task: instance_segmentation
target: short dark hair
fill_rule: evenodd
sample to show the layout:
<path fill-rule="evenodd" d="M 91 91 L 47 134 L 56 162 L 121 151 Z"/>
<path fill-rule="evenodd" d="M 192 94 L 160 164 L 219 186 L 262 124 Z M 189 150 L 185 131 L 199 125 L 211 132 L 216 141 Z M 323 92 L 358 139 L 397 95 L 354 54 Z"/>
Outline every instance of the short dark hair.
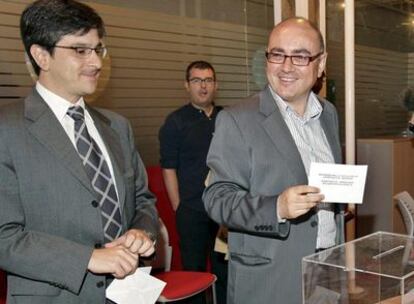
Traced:
<path fill-rule="evenodd" d="M 186 72 L 186 81 L 189 82 L 190 78 L 190 73 L 192 69 L 197 69 L 204 70 L 208 69 L 212 70 L 214 80 L 216 80 L 216 75 L 215 70 L 211 64 L 205 61 L 198 60 L 200 61 L 194 61 L 190 63 L 187 67 Z"/>
<path fill-rule="evenodd" d="M 43 47 L 51 54 L 53 54 L 53 49 L 57 42 L 64 36 L 70 34 L 83 35 L 87 33 L 92 29 L 96 29 L 100 39 L 105 35 L 105 30 L 103 21 L 96 11 L 90 7 L 74 0 L 38 0 L 29 5 L 22 13 L 20 21 L 20 30 L 25 50 L 30 60 L 37 75 L 40 73 L 40 68 L 35 61 L 30 53 L 30 49 L 33 44 L 37 44 Z"/>

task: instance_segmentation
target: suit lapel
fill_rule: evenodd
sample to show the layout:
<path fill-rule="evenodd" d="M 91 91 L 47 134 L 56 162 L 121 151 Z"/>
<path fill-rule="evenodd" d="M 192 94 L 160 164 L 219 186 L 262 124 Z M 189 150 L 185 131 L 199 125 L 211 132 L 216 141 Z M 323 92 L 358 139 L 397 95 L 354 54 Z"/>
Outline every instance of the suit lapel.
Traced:
<path fill-rule="evenodd" d="M 292 172 L 292 176 L 299 176 L 303 181 L 307 181 L 306 172 L 299 152 L 292 136 L 272 96 L 269 88 L 268 87 L 260 93 L 260 112 L 266 116 L 262 123 L 264 129 L 270 138 L 276 148 L 286 162 L 287 166 Z"/>
<path fill-rule="evenodd" d="M 342 159 L 341 154 L 342 153 L 340 148 L 337 143 L 337 136 L 336 132 L 338 131 L 336 127 L 332 127 L 337 125 L 335 120 L 334 119 L 334 115 L 332 112 L 328 112 L 325 108 L 325 102 L 322 100 L 319 101 L 324 108 L 320 117 L 320 122 L 323 129 L 325 133 L 325 135 L 330 146 L 332 153 L 334 157 L 335 163 L 341 163 Z"/>
<path fill-rule="evenodd" d="M 90 181 L 84 169 L 79 156 L 76 150 L 56 117 L 48 106 L 35 89 L 34 89 L 31 95 L 28 96 L 25 101 L 25 118 L 29 121 L 28 130 L 40 143 L 47 147 L 51 154 L 59 160 L 61 164 L 69 170 L 75 178 L 77 178 L 85 188 L 95 195 L 97 194 L 93 189 Z"/>
<path fill-rule="evenodd" d="M 122 209 L 125 199 L 125 186 L 124 175 L 123 173 L 125 170 L 123 163 L 121 145 L 118 135 L 113 130 L 110 125 L 110 120 L 94 109 L 88 106 L 87 105 L 87 109 L 91 116 L 108 152 L 113 168 L 115 181 L 116 183 L 119 201 Z"/>

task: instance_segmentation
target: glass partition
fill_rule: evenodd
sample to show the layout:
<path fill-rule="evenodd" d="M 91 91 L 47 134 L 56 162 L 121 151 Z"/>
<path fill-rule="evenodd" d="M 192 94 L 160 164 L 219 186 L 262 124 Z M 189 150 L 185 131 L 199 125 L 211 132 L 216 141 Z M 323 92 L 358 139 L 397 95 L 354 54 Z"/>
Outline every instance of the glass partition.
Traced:
<path fill-rule="evenodd" d="M 412 89 L 414 77 L 413 61 L 414 25 L 412 17 L 413 9 L 412 1 L 355 0 L 355 90 L 356 138 L 371 137 L 382 135 L 397 135 L 406 129 L 409 116 L 409 110 L 414 111 L 414 96 Z M 343 34 L 344 22 L 344 6 L 343 1 L 332 0 L 327 2 L 327 41 L 329 57 L 327 67 L 327 76 L 328 98 L 335 102 L 344 122 L 344 38 Z M 411 108 L 407 107 L 407 103 L 412 104 Z"/>

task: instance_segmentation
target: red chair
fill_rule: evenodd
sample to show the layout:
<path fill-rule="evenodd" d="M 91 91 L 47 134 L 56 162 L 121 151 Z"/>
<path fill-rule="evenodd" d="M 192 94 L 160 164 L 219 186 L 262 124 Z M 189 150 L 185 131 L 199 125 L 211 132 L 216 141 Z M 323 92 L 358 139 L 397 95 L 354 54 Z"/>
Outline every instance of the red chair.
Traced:
<path fill-rule="evenodd" d="M 168 231 L 161 218 L 160 221 L 160 229 L 156 247 L 156 257 L 152 264 L 153 270 L 161 269 L 161 272 L 155 272 L 153 275 L 159 279 L 167 283 L 165 287 L 157 301 L 163 303 L 171 302 L 189 298 L 205 291 L 210 287 L 212 291 L 212 300 L 213 304 L 216 304 L 216 299 L 215 284 L 217 277 L 213 274 L 206 272 L 180 271 L 170 271 L 170 267 L 172 248 L 169 243 Z"/>
<path fill-rule="evenodd" d="M 165 186 L 163 181 L 162 170 L 160 166 L 151 166 L 147 168 L 149 188 L 154 194 L 157 198 L 157 209 L 160 217 L 163 221 L 169 232 L 169 236 L 170 244 L 172 247 L 173 252 L 171 264 L 171 270 L 182 270 L 181 257 L 179 247 L 179 239 L 178 234 L 176 228 L 175 213 L 172 207 L 167 194 Z"/>
<path fill-rule="evenodd" d="M 6 280 L 6 276 L 4 272 L 0 270 L 0 304 L 6 304 L 7 288 Z"/>

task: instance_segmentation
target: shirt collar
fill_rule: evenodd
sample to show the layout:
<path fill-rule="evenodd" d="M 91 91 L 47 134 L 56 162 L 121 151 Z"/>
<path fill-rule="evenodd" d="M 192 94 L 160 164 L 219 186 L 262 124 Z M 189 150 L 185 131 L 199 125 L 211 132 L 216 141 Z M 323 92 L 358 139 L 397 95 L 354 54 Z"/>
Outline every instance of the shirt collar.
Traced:
<path fill-rule="evenodd" d="M 203 113 L 201 114 L 206 115 L 203 109 L 202 108 L 197 106 L 191 102 L 188 102 L 188 105 L 192 110 L 197 112 L 198 113 Z M 211 118 L 212 117 L 217 113 L 217 108 L 214 102 L 212 102 L 212 104 L 213 108 L 211 113 L 209 117 Z"/>
<path fill-rule="evenodd" d="M 36 90 L 45 101 L 55 115 L 59 121 L 62 121 L 65 117 L 69 108 L 73 106 L 81 106 L 84 110 L 86 117 L 90 117 L 88 112 L 85 108 L 85 102 L 82 96 L 75 104 L 73 104 L 65 99 L 54 93 L 48 89 L 39 82 L 36 82 Z"/>
<path fill-rule="evenodd" d="M 288 115 L 293 115 L 299 119 L 304 122 L 311 120 L 315 120 L 319 119 L 323 109 L 321 104 L 316 95 L 316 94 L 311 91 L 309 95 L 307 104 L 305 112 L 303 117 L 298 116 L 288 103 L 285 101 L 269 86 L 270 91 L 284 119 Z"/>

